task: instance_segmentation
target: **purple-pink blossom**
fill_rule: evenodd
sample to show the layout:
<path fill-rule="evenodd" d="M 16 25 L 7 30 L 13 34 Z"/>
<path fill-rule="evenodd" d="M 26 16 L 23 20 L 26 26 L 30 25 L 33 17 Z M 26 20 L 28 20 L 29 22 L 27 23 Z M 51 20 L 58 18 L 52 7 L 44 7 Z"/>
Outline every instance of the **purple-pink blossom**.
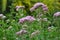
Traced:
<path fill-rule="evenodd" d="M 19 23 L 23 23 L 23 22 L 27 21 L 31 22 L 35 20 L 35 18 L 31 16 L 28 16 L 24 17 L 20 19 L 19 18 Z"/>
<path fill-rule="evenodd" d="M 43 8 L 43 11 L 47 11 L 49 9 L 47 8 Z"/>
<path fill-rule="evenodd" d="M 23 23 L 25 21 L 25 17 L 20 19 L 19 18 L 19 23 Z"/>
<path fill-rule="evenodd" d="M 36 19 L 34 17 L 30 16 L 26 16 L 25 19 L 29 21 L 34 21 Z"/>
<path fill-rule="evenodd" d="M 46 5 L 42 3 L 38 3 L 34 4 L 35 5 L 31 8 L 30 9 L 31 13 L 32 12 L 36 9 L 40 7 L 42 7 L 43 11 L 47 11 L 48 9 L 47 5 Z"/>
<path fill-rule="evenodd" d="M 44 11 L 48 11 L 48 9 L 47 5 L 42 5 L 43 12 Z"/>
<path fill-rule="evenodd" d="M 46 8 L 48 6 L 46 5 L 42 5 L 42 8 Z"/>
<path fill-rule="evenodd" d="M 60 12 L 57 12 L 55 13 L 54 14 L 55 17 L 60 16 Z"/>
<path fill-rule="evenodd" d="M 37 3 L 33 6 L 36 8 L 37 8 L 44 5 L 43 3 Z"/>

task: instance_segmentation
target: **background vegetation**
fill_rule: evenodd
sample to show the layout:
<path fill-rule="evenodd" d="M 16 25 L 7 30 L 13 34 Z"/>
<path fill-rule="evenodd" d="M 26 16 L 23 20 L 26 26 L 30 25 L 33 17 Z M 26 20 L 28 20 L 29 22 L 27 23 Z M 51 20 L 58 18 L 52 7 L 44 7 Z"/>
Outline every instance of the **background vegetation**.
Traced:
<path fill-rule="evenodd" d="M 22 0 L 24 1 L 20 0 L 1 0 L 0 3 L 0 14 L 3 14 L 7 17 L 4 19 L 0 19 L 0 40 L 60 40 L 60 17 L 53 17 L 54 13 L 59 12 L 60 10 L 60 0 L 47 0 L 49 1 L 45 0 Z M 48 9 L 47 13 L 44 14 L 45 13 L 41 12 L 41 8 L 39 8 L 36 10 L 34 11 L 36 12 L 30 12 L 29 9 L 36 3 L 38 2 L 41 2 L 45 4 L 46 6 L 47 4 Z M 19 19 L 28 15 L 32 15 L 37 19 L 35 21 L 31 23 L 27 22 L 26 22 L 22 24 L 19 23 Z M 18 35 L 15 33 L 19 31 L 24 28 L 25 28 L 27 28 L 25 29 L 29 32 L 27 33 L 28 34 Z M 42 21 L 37 18 L 40 18 L 36 16 L 40 14 L 38 13 L 42 13 L 43 15 L 42 18 L 47 18 L 47 21 Z M 15 8 L 17 6 L 23 6 L 27 7 L 23 10 L 23 9 L 20 10 L 19 8 L 19 11 L 16 11 Z M 30 35 L 35 31 L 37 30 L 41 31 L 37 34 L 34 35 L 36 36 L 32 35 L 35 37 L 30 38 Z"/>

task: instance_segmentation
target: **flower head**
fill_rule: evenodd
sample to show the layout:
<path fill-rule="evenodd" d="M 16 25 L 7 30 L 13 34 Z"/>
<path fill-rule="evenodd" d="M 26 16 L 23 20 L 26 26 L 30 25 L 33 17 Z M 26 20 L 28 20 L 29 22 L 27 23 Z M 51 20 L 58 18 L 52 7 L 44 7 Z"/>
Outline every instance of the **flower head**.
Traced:
<path fill-rule="evenodd" d="M 40 7 L 42 7 L 43 11 L 47 11 L 48 9 L 47 5 L 46 5 L 42 3 L 38 3 L 34 4 L 35 5 L 31 8 L 30 9 L 31 13 L 32 12 L 36 9 Z"/>
<path fill-rule="evenodd" d="M 55 13 L 54 14 L 55 17 L 60 16 L 60 12 L 57 12 Z"/>
<path fill-rule="evenodd" d="M 27 31 L 23 29 L 17 32 L 15 33 L 18 35 L 26 34 L 27 32 Z"/>
<path fill-rule="evenodd" d="M 36 9 L 33 7 L 29 9 L 31 10 L 30 11 L 32 12 Z"/>
<path fill-rule="evenodd" d="M 35 20 L 35 18 L 31 16 L 27 16 L 25 17 L 27 21 L 31 21 L 30 22 Z"/>
<path fill-rule="evenodd" d="M 20 19 L 19 18 L 19 23 L 23 23 L 25 21 L 25 17 Z"/>
<path fill-rule="evenodd" d="M 46 8 L 48 6 L 46 5 L 42 5 L 42 8 Z"/>
<path fill-rule="evenodd" d="M 7 17 L 2 14 L 0 14 L 0 19 L 5 19 Z"/>
<path fill-rule="evenodd" d="M 34 6 L 34 8 L 37 8 L 44 5 L 43 3 L 36 3 Z"/>
<path fill-rule="evenodd" d="M 19 19 L 19 23 L 23 23 L 23 22 L 27 21 L 31 22 L 35 20 L 35 18 L 31 16 L 26 16 L 26 17 Z"/>
<path fill-rule="evenodd" d="M 20 8 L 24 9 L 26 7 L 22 6 L 16 6 L 16 10 L 17 12 Z"/>
<path fill-rule="evenodd" d="M 48 26 L 48 31 L 52 31 L 56 29 L 55 28 L 54 26 L 50 26 L 49 28 Z"/>
<path fill-rule="evenodd" d="M 0 17 L 4 16 L 2 15 L 4 14 L 0 14 Z"/>
<path fill-rule="evenodd" d="M 48 19 L 47 18 L 43 18 L 43 21 L 48 21 Z"/>
<path fill-rule="evenodd" d="M 35 36 L 41 32 L 38 30 L 37 30 L 30 35 L 31 38 Z"/>
<path fill-rule="evenodd" d="M 47 8 L 43 8 L 43 11 L 47 11 L 49 9 Z"/>

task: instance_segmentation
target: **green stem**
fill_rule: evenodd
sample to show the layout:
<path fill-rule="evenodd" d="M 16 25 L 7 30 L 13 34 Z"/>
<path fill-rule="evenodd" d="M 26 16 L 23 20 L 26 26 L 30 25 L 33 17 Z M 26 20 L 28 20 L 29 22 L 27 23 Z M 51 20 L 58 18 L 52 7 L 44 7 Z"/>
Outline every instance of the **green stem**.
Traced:
<path fill-rule="evenodd" d="M 2 11 L 3 13 L 6 9 L 7 4 L 7 0 L 2 0 Z"/>

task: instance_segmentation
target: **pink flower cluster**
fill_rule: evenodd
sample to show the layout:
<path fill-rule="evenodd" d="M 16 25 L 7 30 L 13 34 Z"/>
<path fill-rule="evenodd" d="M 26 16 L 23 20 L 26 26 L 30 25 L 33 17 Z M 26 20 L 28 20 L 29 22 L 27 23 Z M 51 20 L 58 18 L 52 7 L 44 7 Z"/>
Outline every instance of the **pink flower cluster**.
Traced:
<path fill-rule="evenodd" d="M 19 19 L 19 23 L 23 23 L 23 22 L 27 21 L 31 22 L 35 20 L 35 18 L 31 16 L 26 16 L 26 17 Z"/>
<path fill-rule="evenodd" d="M 60 12 L 57 12 L 55 13 L 54 14 L 55 17 L 60 16 Z"/>
<path fill-rule="evenodd" d="M 31 8 L 30 9 L 31 13 L 32 12 L 39 7 L 42 7 L 43 11 L 47 11 L 48 9 L 47 5 L 46 5 L 42 3 L 38 3 L 34 4 L 35 5 Z"/>

